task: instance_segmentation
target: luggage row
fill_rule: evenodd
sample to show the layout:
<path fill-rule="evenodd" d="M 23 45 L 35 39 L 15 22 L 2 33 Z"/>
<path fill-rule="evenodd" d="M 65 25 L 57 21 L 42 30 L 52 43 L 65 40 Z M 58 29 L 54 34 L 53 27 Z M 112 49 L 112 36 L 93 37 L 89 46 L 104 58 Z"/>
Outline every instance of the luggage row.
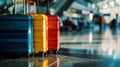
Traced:
<path fill-rule="evenodd" d="M 60 25 L 59 18 L 60 20 L 59 16 L 55 15 L 36 14 L 34 13 L 35 14 L 21 15 L 16 14 L 14 15 L 6 15 L 0 16 L 0 56 L 9 55 L 26 55 L 43 53 L 43 54 L 49 51 L 56 51 L 56 53 L 59 49 L 60 30 Z M 36 3 L 31 1 L 26 4 Z"/>

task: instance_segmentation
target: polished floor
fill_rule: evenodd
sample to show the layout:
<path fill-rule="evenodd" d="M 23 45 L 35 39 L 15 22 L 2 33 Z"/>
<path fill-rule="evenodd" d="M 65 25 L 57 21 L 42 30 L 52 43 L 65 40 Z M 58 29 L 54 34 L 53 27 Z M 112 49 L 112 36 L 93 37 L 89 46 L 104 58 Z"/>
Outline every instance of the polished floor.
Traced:
<path fill-rule="evenodd" d="M 25 57 L 10 59 L 11 58 L 7 59 L 4 58 L 0 59 L 0 67 L 120 67 L 120 35 L 120 28 L 116 28 L 112 29 L 108 26 L 100 31 L 99 27 L 87 28 L 85 28 L 81 30 L 80 31 L 75 33 L 69 32 L 61 32 L 60 45 L 60 49 L 59 54 L 55 55 L 56 54 L 50 54 L 45 57 L 45 58 L 40 57 L 36 56 L 38 57 L 25 58 Z"/>

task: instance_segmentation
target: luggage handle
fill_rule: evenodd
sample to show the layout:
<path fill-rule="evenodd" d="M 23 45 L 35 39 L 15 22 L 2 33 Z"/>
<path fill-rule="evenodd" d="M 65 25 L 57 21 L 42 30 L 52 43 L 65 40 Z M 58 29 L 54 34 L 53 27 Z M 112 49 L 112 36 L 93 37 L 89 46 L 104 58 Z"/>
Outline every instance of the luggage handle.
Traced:
<path fill-rule="evenodd" d="M 36 2 L 32 1 L 30 1 L 26 3 L 27 9 L 27 14 L 31 14 L 36 13 Z M 34 6 L 32 7 L 34 7 L 33 11 L 35 12 L 31 13 L 29 11 L 29 4 L 33 4 Z"/>
<path fill-rule="evenodd" d="M 47 10 L 46 14 L 50 15 L 50 11 L 49 4 L 49 0 L 47 0 L 47 7 L 46 5 Z M 39 2 L 40 1 L 36 0 L 37 2 L 37 7 L 39 3 Z"/>
<path fill-rule="evenodd" d="M 47 12 L 48 16 L 50 13 L 49 2 L 49 0 L 47 0 Z"/>
<path fill-rule="evenodd" d="M 16 0 L 13 0 L 14 4 L 14 10 L 13 14 L 17 14 L 16 9 L 17 5 L 16 4 Z M 24 14 L 26 14 L 25 5 L 26 0 L 23 0 L 23 8 Z"/>

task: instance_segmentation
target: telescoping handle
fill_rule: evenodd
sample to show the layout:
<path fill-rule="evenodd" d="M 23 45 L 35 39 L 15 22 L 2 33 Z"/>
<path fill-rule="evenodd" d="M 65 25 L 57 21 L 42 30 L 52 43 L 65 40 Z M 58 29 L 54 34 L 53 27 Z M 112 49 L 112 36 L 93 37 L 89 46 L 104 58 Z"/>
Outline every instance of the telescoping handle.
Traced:
<path fill-rule="evenodd" d="M 49 0 L 47 0 L 47 12 L 48 16 L 50 13 L 49 2 Z"/>
<path fill-rule="evenodd" d="M 36 2 L 32 1 L 30 1 L 26 3 L 27 9 L 27 14 L 31 14 L 36 13 Z M 33 12 L 31 12 L 29 11 L 33 10 Z M 33 6 L 30 6 L 31 5 Z"/>
<path fill-rule="evenodd" d="M 12 0 L 14 1 L 14 14 L 18 13 L 17 12 L 17 8 L 15 7 L 17 7 L 16 0 Z M 26 0 L 23 0 L 23 8 L 24 14 L 26 14 L 25 5 Z"/>

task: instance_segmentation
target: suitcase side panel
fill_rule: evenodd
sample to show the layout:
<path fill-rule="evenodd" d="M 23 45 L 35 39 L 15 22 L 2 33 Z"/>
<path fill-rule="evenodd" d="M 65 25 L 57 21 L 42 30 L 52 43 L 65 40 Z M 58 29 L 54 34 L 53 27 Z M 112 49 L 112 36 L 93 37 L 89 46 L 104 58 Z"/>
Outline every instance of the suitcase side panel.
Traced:
<path fill-rule="evenodd" d="M 1 29 L 0 34 L 0 53 L 4 55 L 4 54 L 8 55 L 6 54 L 23 54 L 32 53 L 33 51 L 33 47 L 32 49 L 33 44 L 32 41 L 33 43 L 32 38 L 32 33 L 33 35 L 31 24 L 32 26 L 32 18 L 30 16 L 20 15 L 10 15 L 5 16 L 0 16 L 1 20 L 0 18 L 0 31 Z M 23 18 L 21 20 L 15 19 L 15 17 Z M 12 20 L 7 20 L 7 19 L 11 19 Z M 23 19 L 24 18 L 26 19 Z"/>
<path fill-rule="evenodd" d="M 60 26 L 59 17 L 56 15 L 47 15 L 48 17 L 48 50 L 50 51 L 55 50 L 59 50 L 60 44 L 59 45 L 60 40 L 59 42 L 60 38 Z"/>
<path fill-rule="evenodd" d="M 34 48 L 33 43 L 34 43 L 33 38 L 33 18 L 32 16 L 29 17 L 32 17 L 32 18 L 29 18 L 28 25 L 29 25 L 28 28 L 28 47 L 29 45 L 28 50 L 28 51 L 30 54 L 34 52 Z"/>
<path fill-rule="evenodd" d="M 47 21 L 47 16 L 46 16 L 42 14 L 32 14 L 32 15 L 34 18 L 34 53 L 36 54 L 40 52 L 47 52 L 48 49 L 47 36 L 46 37 L 47 31 L 46 33 L 47 29 L 47 25 L 46 27 Z"/>
<path fill-rule="evenodd" d="M 47 15 L 48 17 L 48 22 L 51 22 L 49 23 L 48 24 L 49 29 L 59 29 L 59 16 L 55 15 Z"/>

